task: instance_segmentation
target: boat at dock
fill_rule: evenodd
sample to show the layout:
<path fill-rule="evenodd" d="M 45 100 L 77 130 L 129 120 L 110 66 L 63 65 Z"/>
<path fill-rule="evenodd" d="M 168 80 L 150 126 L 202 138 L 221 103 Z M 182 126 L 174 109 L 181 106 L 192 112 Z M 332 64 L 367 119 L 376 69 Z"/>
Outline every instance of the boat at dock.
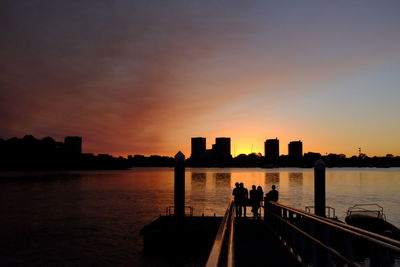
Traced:
<path fill-rule="evenodd" d="M 375 204 L 358 204 L 353 206 L 348 209 L 345 220 L 347 224 L 364 229 L 365 230 L 385 236 L 396 240 L 400 240 L 400 229 L 395 226 L 387 221 L 383 209 L 380 205 L 373 203 Z"/>

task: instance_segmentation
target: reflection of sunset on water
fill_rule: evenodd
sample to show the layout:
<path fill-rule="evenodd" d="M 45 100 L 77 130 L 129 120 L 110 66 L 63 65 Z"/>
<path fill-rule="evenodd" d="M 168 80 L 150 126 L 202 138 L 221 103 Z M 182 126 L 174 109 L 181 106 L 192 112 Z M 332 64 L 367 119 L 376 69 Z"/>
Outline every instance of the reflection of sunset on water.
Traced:
<path fill-rule="evenodd" d="M 116 260 L 129 259 L 135 265 L 140 265 L 139 258 L 132 257 L 132 251 L 138 254 L 142 247 L 139 231 L 143 226 L 166 212 L 166 207 L 174 205 L 174 175 L 173 168 L 135 168 L 131 170 L 117 171 L 84 171 L 44 173 L 1 173 L 0 178 L 4 180 L 1 197 L 7 200 L 7 205 L 0 205 L 0 214 L 8 214 L 0 222 L 3 226 L 5 238 L 0 241 L 13 240 L 20 229 L 43 236 L 42 240 L 51 240 L 54 233 L 58 235 L 57 242 L 65 244 L 65 247 L 53 247 L 51 243 L 39 243 L 24 257 L 32 264 L 40 251 L 34 248 L 47 249 L 68 260 L 84 253 L 85 257 L 101 263 L 107 262 L 110 256 Z M 232 190 L 236 182 L 242 182 L 249 190 L 253 184 L 262 186 L 265 194 L 274 183 L 279 191 L 279 203 L 303 209 L 307 206 L 313 206 L 314 176 L 312 169 L 287 168 L 275 169 L 247 168 L 186 168 L 186 206 L 194 206 L 194 215 L 211 215 L 222 216 L 232 196 Z M 400 184 L 400 168 L 384 169 L 360 168 L 328 168 L 326 175 L 326 204 L 335 208 L 339 219 L 343 219 L 347 208 L 356 203 L 377 203 L 384 207 L 388 221 L 400 227 L 400 212 L 398 205 L 400 198 L 398 191 Z M 113 247 L 96 247 L 96 250 L 91 249 L 93 244 L 113 244 Z M 53 229 L 51 233 L 43 232 L 43 229 Z M 77 251 L 77 245 L 83 250 Z"/>

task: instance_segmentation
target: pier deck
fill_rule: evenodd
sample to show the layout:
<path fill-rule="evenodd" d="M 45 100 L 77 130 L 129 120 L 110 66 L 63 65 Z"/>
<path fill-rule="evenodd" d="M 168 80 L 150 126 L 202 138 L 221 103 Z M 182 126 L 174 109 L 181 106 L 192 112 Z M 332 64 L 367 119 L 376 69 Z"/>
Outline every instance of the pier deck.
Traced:
<path fill-rule="evenodd" d="M 175 216 L 162 216 L 150 224 L 144 227 L 142 231 L 145 250 L 157 251 L 155 255 L 167 253 L 167 260 L 171 260 L 172 265 L 192 264 L 196 261 L 196 266 L 204 265 L 208 267 L 225 266 L 347 266 L 358 266 L 367 262 L 367 266 L 397 266 L 400 262 L 400 242 L 365 230 L 274 202 L 267 202 L 264 206 L 264 217 L 259 219 L 247 218 L 235 218 L 235 206 L 230 201 L 224 217 L 184 217 L 181 226 L 177 227 Z"/>
<path fill-rule="evenodd" d="M 239 267 L 244 266 L 301 266 L 299 262 L 295 260 L 292 254 L 285 248 L 271 231 L 267 228 L 264 220 L 255 220 L 252 218 L 236 218 L 235 221 L 235 266 Z"/>

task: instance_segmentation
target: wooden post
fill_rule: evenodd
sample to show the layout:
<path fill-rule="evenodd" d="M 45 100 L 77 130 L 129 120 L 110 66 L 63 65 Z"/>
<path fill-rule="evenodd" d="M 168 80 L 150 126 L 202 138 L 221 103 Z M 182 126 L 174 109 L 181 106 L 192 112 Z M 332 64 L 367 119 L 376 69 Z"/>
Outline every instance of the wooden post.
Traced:
<path fill-rule="evenodd" d="M 175 156 L 174 181 L 174 208 L 175 230 L 175 235 L 171 241 L 175 244 L 174 262 L 174 266 L 180 267 L 184 265 L 182 254 L 184 253 L 185 247 L 185 239 L 184 235 L 185 231 L 184 229 L 185 211 L 185 164 L 184 166 L 185 159 L 185 155 L 179 151 Z"/>
<path fill-rule="evenodd" d="M 315 210 L 315 214 L 321 216 L 325 217 L 326 216 L 325 212 L 326 202 L 325 204 L 326 199 L 325 186 L 325 162 L 320 159 L 315 162 L 314 167 L 314 194 Z"/>
<path fill-rule="evenodd" d="M 185 155 L 181 152 L 179 151 L 175 156 L 174 182 L 174 211 L 175 217 L 177 221 L 183 221 L 185 214 L 185 168 L 184 164 L 185 160 Z"/>

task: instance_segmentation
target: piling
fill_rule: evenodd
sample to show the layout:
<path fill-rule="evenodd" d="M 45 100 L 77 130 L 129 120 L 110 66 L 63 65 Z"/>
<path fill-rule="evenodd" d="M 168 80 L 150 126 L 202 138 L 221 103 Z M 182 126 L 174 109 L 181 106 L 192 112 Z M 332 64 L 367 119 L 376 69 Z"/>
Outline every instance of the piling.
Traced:
<path fill-rule="evenodd" d="M 325 211 L 326 203 L 326 196 L 325 169 L 325 164 L 323 160 L 320 159 L 315 162 L 314 167 L 314 190 L 315 214 L 321 216 L 325 217 L 326 215 L 326 209 Z"/>
<path fill-rule="evenodd" d="M 181 152 L 179 151 L 175 156 L 174 182 L 174 214 L 177 222 L 180 222 L 184 220 L 185 212 L 185 168 L 184 164 L 185 160 L 185 155 Z"/>

